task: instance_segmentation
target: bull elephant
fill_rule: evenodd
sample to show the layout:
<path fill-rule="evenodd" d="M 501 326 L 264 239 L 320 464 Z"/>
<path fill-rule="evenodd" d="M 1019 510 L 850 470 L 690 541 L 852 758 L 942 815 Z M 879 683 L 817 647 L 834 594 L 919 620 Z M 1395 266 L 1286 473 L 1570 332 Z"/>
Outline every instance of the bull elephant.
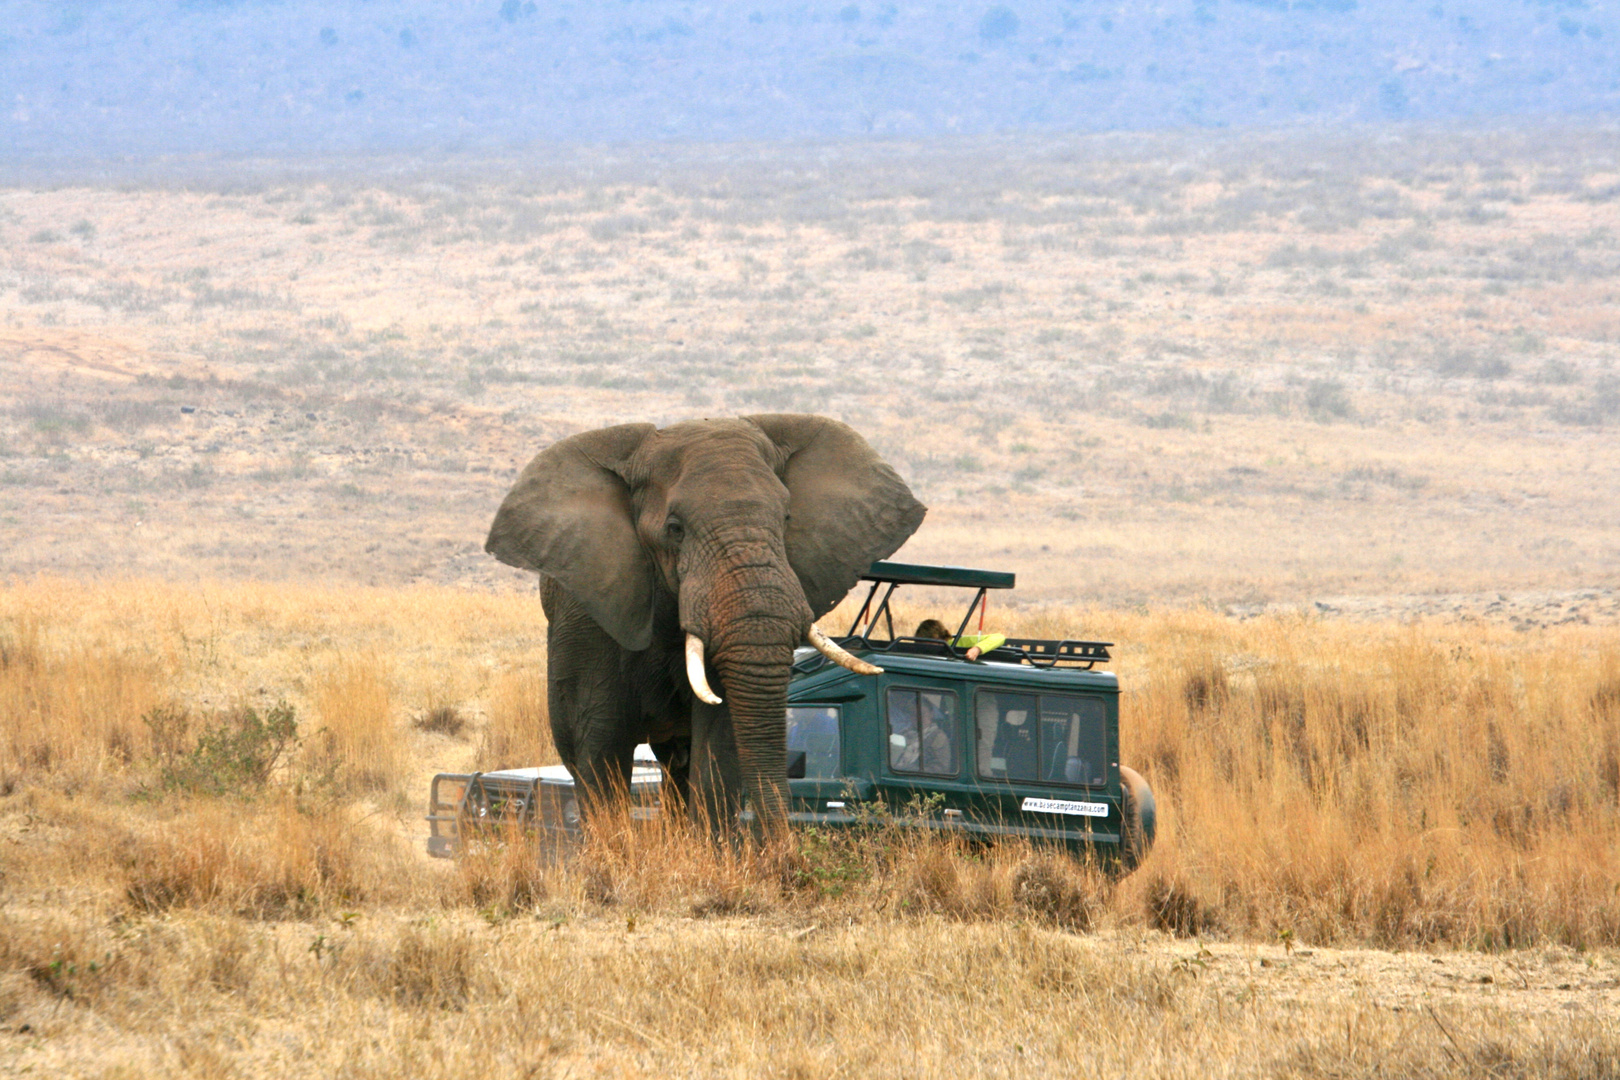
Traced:
<path fill-rule="evenodd" d="M 844 652 L 813 625 L 845 595 L 870 563 L 893 553 L 918 528 L 926 511 L 892 468 L 848 425 L 818 415 L 773 414 L 677 423 L 662 429 L 646 423 L 619 425 L 574 435 L 544 450 L 527 465 L 495 515 L 485 549 L 506 564 L 539 572 L 548 632 L 550 722 L 558 752 L 581 787 L 586 813 L 613 787 L 628 783 L 634 746 L 649 741 L 666 770 L 670 787 L 710 825 L 730 826 L 746 793 L 761 829 L 784 822 L 788 806 L 785 712 L 794 649 L 808 640 L 837 663 L 868 674 L 877 670 Z"/>

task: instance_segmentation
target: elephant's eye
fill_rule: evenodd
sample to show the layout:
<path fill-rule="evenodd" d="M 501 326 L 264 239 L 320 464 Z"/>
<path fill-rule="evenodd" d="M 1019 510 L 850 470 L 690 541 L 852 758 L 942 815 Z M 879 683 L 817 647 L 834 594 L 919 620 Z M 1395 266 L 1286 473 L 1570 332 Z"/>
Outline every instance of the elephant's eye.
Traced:
<path fill-rule="evenodd" d="M 672 543 L 679 544 L 684 538 L 685 532 L 684 527 L 679 520 L 671 518 L 666 524 L 665 531 L 666 539 Z"/>

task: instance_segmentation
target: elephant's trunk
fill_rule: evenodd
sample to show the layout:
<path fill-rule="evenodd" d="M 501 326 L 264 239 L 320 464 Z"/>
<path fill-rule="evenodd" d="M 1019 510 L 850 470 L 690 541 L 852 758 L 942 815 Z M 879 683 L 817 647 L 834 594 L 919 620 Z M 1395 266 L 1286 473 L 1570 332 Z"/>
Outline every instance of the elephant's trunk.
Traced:
<path fill-rule="evenodd" d="M 712 691 L 724 700 L 736 746 L 736 774 L 729 782 L 738 789 L 728 794 L 730 799 L 750 796 L 757 819 L 768 832 L 785 822 L 788 805 L 786 734 L 786 709 L 793 654 L 812 622 L 812 613 L 775 530 L 735 528 L 712 537 L 708 544 L 716 557 L 705 575 L 689 575 L 682 590 L 682 627 L 705 642 L 709 669 L 718 679 Z"/>
<path fill-rule="evenodd" d="M 718 652 L 713 661 L 730 710 L 743 792 L 750 797 L 757 821 L 767 834 L 785 822 L 789 804 L 785 721 L 793 648 L 792 643 L 767 646 L 736 647 Z"/>

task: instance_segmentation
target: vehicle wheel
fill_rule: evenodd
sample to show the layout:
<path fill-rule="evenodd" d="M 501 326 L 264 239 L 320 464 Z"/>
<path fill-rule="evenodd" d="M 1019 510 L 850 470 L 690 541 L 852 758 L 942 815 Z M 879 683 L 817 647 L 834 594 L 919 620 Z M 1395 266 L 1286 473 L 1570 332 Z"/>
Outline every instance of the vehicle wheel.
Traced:
<path fill-rule="evenodd" d="M 1153 791 L 1144 778 L 1133 769 L 1121 766 L 1120 771 L 1122 794 L 1122 823 L 1120 852 L 1122 868 L 1126 873 L 1134 870 L 1147 856 L 1154 841 L 1156 830 L 1156 806 Z"/>

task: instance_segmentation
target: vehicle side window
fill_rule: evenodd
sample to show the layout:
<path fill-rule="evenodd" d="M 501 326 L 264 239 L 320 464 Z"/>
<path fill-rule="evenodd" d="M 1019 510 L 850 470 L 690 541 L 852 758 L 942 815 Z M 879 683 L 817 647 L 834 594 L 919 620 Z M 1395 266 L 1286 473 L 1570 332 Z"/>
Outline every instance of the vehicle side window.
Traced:
<path fill-rule="evenodd" d="M 806 754 L 805 778 L 829 778 L 839 776 L 840 760 L 840 710 L 835 706 L 811 705 L 787 707 L 787 749 L 790 756 L 798 750 Z"/>
<path fill-rule="evenodd" d="M 1051 782 L 1095 786 L 1106 784 L 1107 735 L 1105 703 L 1101 699 L 1042 695 L 1040 699 L 1044 779 Z"/>
<path fill-rule="evenodd" d="M 983 778 L 1035 781 L 1038 775 L 1040 756 L 1036 695 L 1029 694 L 981 691 L 976 696 L 976 713 L 978 732 L 978 772 Z"/>
<path fill-rule="evenodd" d="M 889 764 L 894 771 L 953 777 L 958 773 L 956 694 L 946 691 L 891 688 L 888 693 Z"/>
<path fill-rule="evenodd" d="M 1095 698 L 1000 692 L 980 690 L 975 699 L 978 774 L 984 778 L 1096 786 L 1106 784 L 1107 733 L 1105 701 Z"/>

